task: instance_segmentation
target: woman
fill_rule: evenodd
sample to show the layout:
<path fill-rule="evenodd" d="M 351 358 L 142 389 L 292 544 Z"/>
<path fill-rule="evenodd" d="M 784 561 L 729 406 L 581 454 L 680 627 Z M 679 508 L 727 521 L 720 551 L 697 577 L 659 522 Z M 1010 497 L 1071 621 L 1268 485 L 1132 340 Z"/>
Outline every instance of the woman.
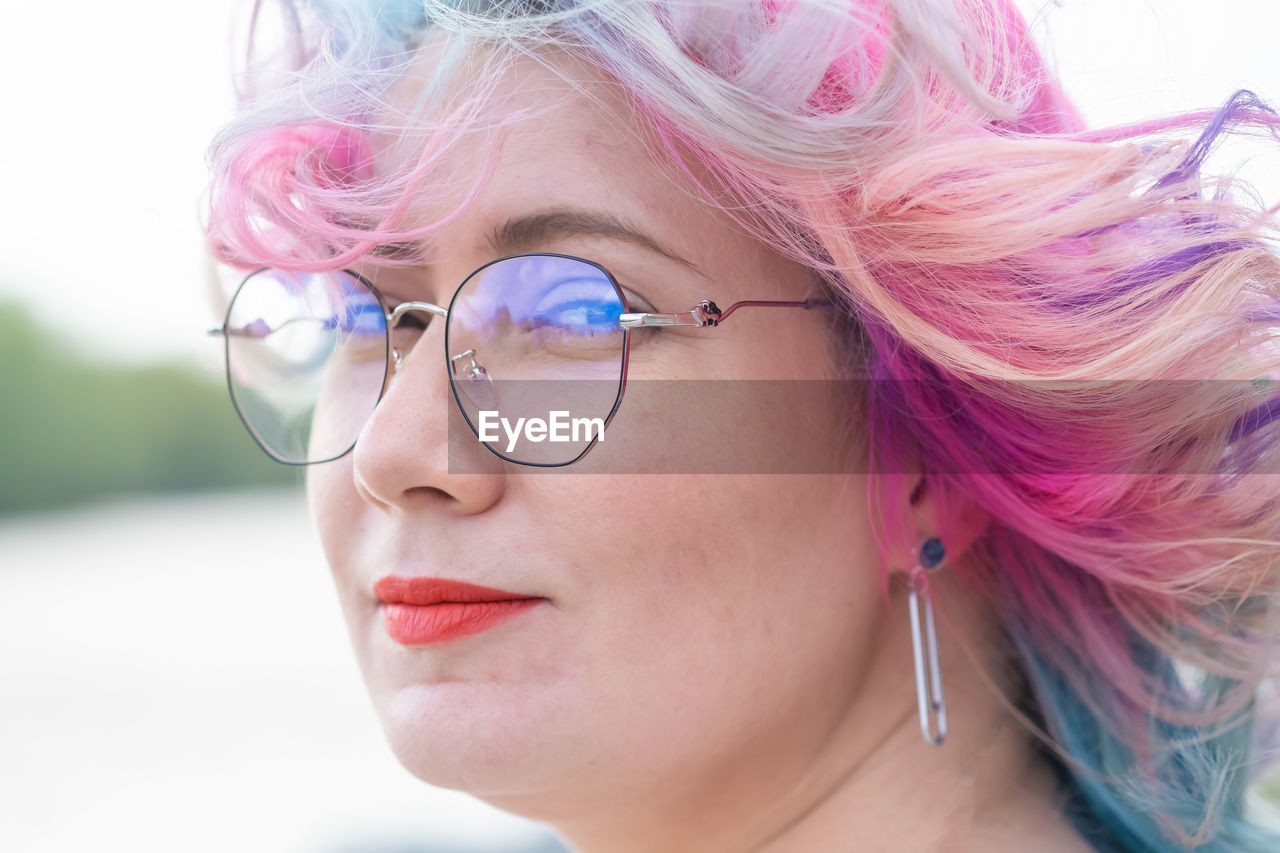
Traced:
<path fill-rule="evenodd" d="M 721 3 L 323 3 L 285 10 L 290 37 L 280 65 L 254 64 L 243 114 L 216 142 L 208 235 L 218 257 L 248 274 L 223 323 L 233 401 L 256 440 L 276 459 L 308 468 L 310 501 L 367 685 L 395 755 L 416 776 L 548 824 L 576 851 L 1274 850 L 1278 840 L 1245 814 L 1245 786 L 1269 753 L 1258 698 L 1273 665 L 1280 524 L 1271 384 L 1280 298 L 1274 215 L 1225 182 L 1211 196 L 1200 163 L 1220 135 L 1280 126 L 1267 105 L 1241 92 L 1216 113 L 1088 133 L 1004 0 Z"/>

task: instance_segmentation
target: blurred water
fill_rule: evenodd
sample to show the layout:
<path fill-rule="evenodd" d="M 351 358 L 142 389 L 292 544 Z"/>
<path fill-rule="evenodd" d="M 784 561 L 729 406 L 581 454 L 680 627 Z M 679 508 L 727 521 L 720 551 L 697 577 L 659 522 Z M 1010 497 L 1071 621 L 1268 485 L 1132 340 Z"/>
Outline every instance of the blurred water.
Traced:
<path fill-rule="evenodd" d="M 467 796 L 426 786 L 401 768 L 386 745 L 358 674 L 334 592 L 299 495 L 293 491 L 153 499 L 0 522 L 0 849 L 19 851 L 257 851 L 280 853 L 455 853 L 462 851 L 562 851 L 542 826 L 499 812 Z M 289 623 L 281 628 L 279 607 L 287 600 Z"/>

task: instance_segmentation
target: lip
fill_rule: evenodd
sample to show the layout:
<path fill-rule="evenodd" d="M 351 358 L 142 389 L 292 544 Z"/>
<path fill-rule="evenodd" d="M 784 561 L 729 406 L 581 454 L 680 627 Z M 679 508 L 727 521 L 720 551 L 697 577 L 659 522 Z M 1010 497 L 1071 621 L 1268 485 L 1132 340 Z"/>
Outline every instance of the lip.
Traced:
<path fill-rule="evenodd" d="M 544 602 L 545 598 L 527 596 L 498 589 L 439 578 L 408 578 L 390 576 L 380 579 L 374 586 L 374 593 L 382 603 L 385 630 L 393 639 L 405 645 L 419 645 L 445 642 L 484 631 Z"/>

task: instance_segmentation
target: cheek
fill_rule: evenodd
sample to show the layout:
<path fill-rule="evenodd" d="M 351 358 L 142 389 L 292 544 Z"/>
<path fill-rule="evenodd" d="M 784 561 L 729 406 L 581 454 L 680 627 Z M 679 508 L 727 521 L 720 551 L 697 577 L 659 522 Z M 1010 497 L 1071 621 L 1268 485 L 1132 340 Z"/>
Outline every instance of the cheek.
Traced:
<path fill-rule="evenodd" d="M 348 577 L 350 567 L 355 564 L 360 543 L 360 525 L 370 507 L 355 491 L 350 454 L 338 460 L 310 467 L 306 471 L 306 492 L 309 511 L 345 609 L 355 593 L 353 580 Z"/>
<path fill-rule="evenodd" d="M 856 498 L 857 488 L 834 488 L 836 478 L 709 476 L 583 478 L 615 481 L 609 512 L 586 524 L 581 509 L 564 515 L 574 520 L 573 541 L 582 563 L 566 605 L 574 674 L 592 699 L 591 713 L 578 722 L 612 742 L 619 755 L 646 755 L 657 764 L 692 754 L 730 754 L 746 740 L 767 739 L 802 720 L 818 729 L 849 696 L 861 656 L 871 649 L 877 603 L 873 542 Z M 600 505 L 583 492 L 578 506 Z"/>
<path fill-rule="evenodd" d="M 348 505 L 350 499 L 355 497 L 350 464 L 343 459 L 334 462 L 308 467 L 305 478 L 308 509 L 327 553 L 329 549 L 329 542 L 340 540 L 343 526 L 336 523 L 341 517 L 341 507 Z M 340 467 L 343 473 L 340 477 L 337 472 Z"/>
<path fill-rule="evenodd" d="M 617 414 L 604 431 L 604 440 L 575 465 L 575 470 L 597 474 L 655 474 L 806 475 L 859 473 L 861 464 L 853 433 L 846 427 L 855 410 L 848 387 L 838 380 L 750 379 L 629 379 Z"/>
<path fill-rule="evenodd" d="M 762 475 L 837 474 L 865 472 L 864 451 L 859 440 L 859 384 L 843 380 L 834 360 L 833 338 L 824 321 L 809 312 L 746 308 L 730 320 L 741 325 L 697 330 L 699 337 L 654 334 L 633 343 L 627 381 L 618 412 L 606 430 L 606 440 L 577 464 L 581 469 L 599 472 Z"/>
<path fill-rule="evenodd" d="M 585 647 L 597 647 L 602 668 L 625 680 L 644 668 L 669 675 L 681 670 L 692 683 L 708 672 L 755 660 L 790 657 L 801 646 L 819 647 L 850 642 L 849 624 L 875 602 L 874 544 L 858 499 L 860 492 L 841 478 L 756 475 L 638 475 L 577 478 L 580 490 L 561 477 L 555 499 L 546 493 L 544 506 L 561 506 L 553 529 L 563 534 L 559 542 L 546 546 L 555 552 L 573 555 L 570 586 L 562 604 L 572 612 Z"/>

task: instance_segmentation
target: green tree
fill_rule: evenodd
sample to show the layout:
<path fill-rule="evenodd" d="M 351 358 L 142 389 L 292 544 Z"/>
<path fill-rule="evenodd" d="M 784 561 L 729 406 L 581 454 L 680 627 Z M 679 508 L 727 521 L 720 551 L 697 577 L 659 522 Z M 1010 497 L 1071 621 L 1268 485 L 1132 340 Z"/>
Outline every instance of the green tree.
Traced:
<path fill-rule="evenodd" d="M 25 311 L 13 303 L 0 303 L 0 514 L 54 508 L 106 496 L 133 493 L 239 487 L 295 482 L 297 471 L 270 461 L 253 443 L 234 414 L 222 382 L 191 366 L 171 364 L 137 367 L 96 365 L 35 323 Z"/>

